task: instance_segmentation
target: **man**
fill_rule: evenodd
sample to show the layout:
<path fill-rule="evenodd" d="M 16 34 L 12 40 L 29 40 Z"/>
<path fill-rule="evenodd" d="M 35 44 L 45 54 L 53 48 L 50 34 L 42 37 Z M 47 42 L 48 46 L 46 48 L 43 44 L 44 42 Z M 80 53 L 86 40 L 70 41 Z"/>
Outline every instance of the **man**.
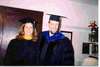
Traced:
<path fill-rule="evenodd" d="M 48 26 L 49 24 L 49 31 L 42 32 L 41 37 L 41 42 L 40 47 L 41 45 L 41 51 L 40 60 L 42 65 L 69 65 L 67 66 L 72 65 L 74 65 L 74 52 L 71 41 L 66 37 L 59 31 L 61 24 L 61 16 L 53 15 L 51 15 L 49 19 Z"/>

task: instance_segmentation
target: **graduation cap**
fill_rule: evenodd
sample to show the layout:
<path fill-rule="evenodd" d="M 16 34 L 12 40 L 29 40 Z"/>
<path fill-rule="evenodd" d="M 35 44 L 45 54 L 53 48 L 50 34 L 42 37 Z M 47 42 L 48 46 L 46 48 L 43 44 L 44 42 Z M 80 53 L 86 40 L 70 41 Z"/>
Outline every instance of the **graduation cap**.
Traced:
<path fill-rule="evenodd" d="M 65 18 L 67 17 L 57 15 L 49 14 L 47 15 L 51 15 L 50 16 L 49 20 L 52 20 L 60 22 L 61 20 L 61 18 Z"/>
<path fill-rule="evenodd" d="M 23 24 L 28 23 L 32 23 L 34 28 L 35 26 L 36 28 L 36 21 L 31 17 L 26 17 L 19 20 L 19 22 L 21 22 Z"/>

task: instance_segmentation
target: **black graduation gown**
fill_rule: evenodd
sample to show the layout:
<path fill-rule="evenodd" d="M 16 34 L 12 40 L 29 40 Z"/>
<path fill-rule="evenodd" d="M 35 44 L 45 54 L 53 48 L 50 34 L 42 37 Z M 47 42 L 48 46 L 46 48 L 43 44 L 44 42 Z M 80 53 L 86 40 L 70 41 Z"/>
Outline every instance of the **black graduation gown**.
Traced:
<path fill-rule="evenodd" d="M 11 40 L 8 46 L 4 61 L 4 65 L 38 65 L 39 59 L 39 44 L 36 42 L 31 41 L 33 40 L 26 40 L 22 39 L 24 40 L 12 39 L 14 40 Z"/>
<path fill-rule="evenodd" d="M 74 52 L 73 47 L 71 41 L 62 34 L 58 32 L 59 33 L 54 34 L 51 38 L 49 35 L 48 31 L 44 32 L 43 32 L 41 36 L 42 36 L 41 39 L 41 53 L 40 57 L 41 65 L 66 65 L 71 66 L 69 65 L 74 65 Z"/>

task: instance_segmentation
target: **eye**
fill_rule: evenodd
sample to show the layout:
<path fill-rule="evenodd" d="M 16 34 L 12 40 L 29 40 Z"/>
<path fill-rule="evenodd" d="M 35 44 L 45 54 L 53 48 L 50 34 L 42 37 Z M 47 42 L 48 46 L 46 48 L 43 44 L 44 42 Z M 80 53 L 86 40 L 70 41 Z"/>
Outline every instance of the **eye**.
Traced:
<path fill-rule="evenodd" d="M 34 28 L 32 26 L 29 28 Z"/>
<path fill-rule="evenodd" d="M 28 28 L 26 25 L 25 28 Z"/>

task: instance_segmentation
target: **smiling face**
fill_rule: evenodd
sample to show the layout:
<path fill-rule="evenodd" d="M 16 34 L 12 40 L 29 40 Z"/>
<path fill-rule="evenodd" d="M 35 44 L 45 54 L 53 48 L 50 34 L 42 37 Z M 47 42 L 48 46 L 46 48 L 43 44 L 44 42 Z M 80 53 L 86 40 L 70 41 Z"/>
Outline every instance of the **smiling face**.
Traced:
<path fill-rule="evenodd" d="M 59 23 L 58 21 L 50 20 L 48 24 L 49 24 L 49 31 L 52 33 L 56 33 L 58 31 Z"/>
<path fill-rule="evenodd" d="M 25 23 L 24 30 L 24 35 L 32 35 L 33 31 L 33 24 L 31 23 Z"/>

